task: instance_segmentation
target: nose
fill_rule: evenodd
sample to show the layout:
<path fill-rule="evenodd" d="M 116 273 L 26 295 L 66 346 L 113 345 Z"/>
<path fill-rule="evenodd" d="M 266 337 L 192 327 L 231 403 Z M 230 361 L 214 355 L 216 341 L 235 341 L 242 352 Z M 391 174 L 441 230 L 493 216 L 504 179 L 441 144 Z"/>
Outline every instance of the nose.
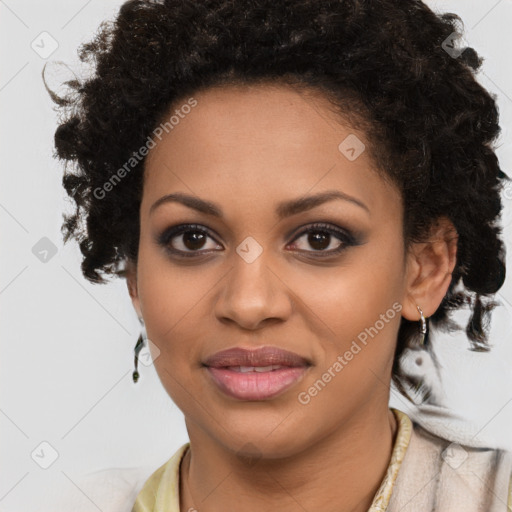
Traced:
<path fill-rule="evenodd" d="M 244 329 L 251 330 L 256 330 L 269 323 L 283 321 L 289 317 L 293 309 L 293 302 L 291 298 L 291 291 L 279 274 L 279 270 L 269 259 L 264 251 L 254 261 L 250 262 L 237 254 L 233 253 L 233 266 L 225 277 L 214 307 L 215 315 L 221 323 L 234 323 Z"/>

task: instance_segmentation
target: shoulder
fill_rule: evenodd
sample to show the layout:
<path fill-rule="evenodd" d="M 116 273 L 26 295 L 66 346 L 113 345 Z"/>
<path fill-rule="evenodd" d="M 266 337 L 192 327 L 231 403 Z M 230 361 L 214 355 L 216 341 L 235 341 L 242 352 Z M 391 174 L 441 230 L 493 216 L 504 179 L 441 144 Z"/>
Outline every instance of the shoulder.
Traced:
<path fill-rule="evenodd" d="M 511 471 L 509 482 L 508 501 L 507 503 L 509 511 L 510 510 L 512 510 L 512 473 Z"/>
<path fill-rule="evenodd" d="M 158 503 L 164 503 L 171 508 L 165 509 L 169 512 L 179 512 L 179 470 L 182 459 L 191 443 L 185 443 L 174 453 L 172 457 L 153 472 L 143 485 L 140 491 L 137 495 L 133 507 L 132 512 L 152 512 L 157 509 Z"/>
<path fill-rule="evenodd" d="M 466 436 L 450 435 L 449 429 L 444 430 L 449 435 L 441 435 L 440 431 L 434 433 L 412 419 L 412 428 L 409 441 L 393 490 L 390 503 L 390 511 L 398 510 L 405 512 L 431 509 L 442 510 L 464 510 L 468 512 L 483 510 L 475 507 L 485 505 L 486 512 L 505 512 L 512 498 L 512 452 L 501 448 L 481 446 Z M 463 439 L 469 439 L 470 443 L 465 443 Z"/>
<path fill-rule="evenodd" d="M 417 424 L 413 423 L 413 432 L 411 439 L 422 459 L 421 466 L 437 478 L 432 483 L 439 494 L 437 499 L 449 501 L 448 494 L 458 496 L 459 502 L 471 501 L 475 503 L 478 499 L 486 503 L 486 511 L 506 511 L 512 500 L 512 452 L 501 448 L 481 446 L 475 446 L 445 438 L 431 432 Z"/>

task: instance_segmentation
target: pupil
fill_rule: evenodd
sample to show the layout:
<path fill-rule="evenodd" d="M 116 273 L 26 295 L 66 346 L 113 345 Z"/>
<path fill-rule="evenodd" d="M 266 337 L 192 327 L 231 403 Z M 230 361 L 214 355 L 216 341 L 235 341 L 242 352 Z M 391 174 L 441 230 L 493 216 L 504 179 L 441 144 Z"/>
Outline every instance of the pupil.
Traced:
<path fill-rule="evenodd" d="M 192 250 L 201 248 L 204 242 L 205 237 L 205 233 L 195 232 L 187 232 L 183 234 L 184 244 L 188 249 Z"/>
<path fill-rule="evenodd" d="M 308 243 L 314 248 L 319 250 L 324 249 L 329 246 L 329 240 L 330 234 L 326 233 L 319 232 L 319 233 L 312 234 L 310 233 L 308 237 Z"/>

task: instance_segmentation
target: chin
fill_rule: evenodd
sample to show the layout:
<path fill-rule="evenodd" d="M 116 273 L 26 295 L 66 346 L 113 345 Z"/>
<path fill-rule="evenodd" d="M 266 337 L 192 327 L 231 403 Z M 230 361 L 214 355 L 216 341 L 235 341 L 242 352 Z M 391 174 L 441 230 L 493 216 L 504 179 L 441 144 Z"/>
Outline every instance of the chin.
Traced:
<path fill-rule="evenodd" d="M 307 442 L 297 436 L 297 427 L 290 425 L 285 425 L 281 423 L 281 428 L 275 428 L 280 422 L 284 421 L 282 415 L 279 421 L 272 420 L 264 421 L 261 417 L 257 420 L 251 421 L 248 426 L 247 420 L 243 421 L 239 419 L 238 421 L 226 418 L 225 425 L 230 425 L 217 434 L 221 437 L 220 441 L 233 452 L 243 458 L 248 460 L 267 459 L 279 459 L 291 456 L 303 450 L 304 446 L 302 444 Z"/>

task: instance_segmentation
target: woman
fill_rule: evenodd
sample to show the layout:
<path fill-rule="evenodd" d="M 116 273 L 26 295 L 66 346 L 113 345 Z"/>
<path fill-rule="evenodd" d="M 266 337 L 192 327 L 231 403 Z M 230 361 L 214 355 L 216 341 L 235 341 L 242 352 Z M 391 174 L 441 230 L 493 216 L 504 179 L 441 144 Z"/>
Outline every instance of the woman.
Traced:
<path fill-rule="evenodd" d="M 148 478 L 134 504 L 133 511 L 301 510 L 392 511 L 506 511 L 512 467 L 512 454 L 500 449 L 456 443 L 423 429 L 403 412 L 388 406 L 391 380 L 408 396 L 416 389 L 429 399 L 423 380 L 402 373 L 400 358 L 413 350 L 418 367 L 432 357 L 428 340 L 429 326 L 451 327 L 450 312 L 466 304 L 474 311 L 466 332 L 473 351 L 488 349 L 484 324 L 505 277 L 504 250 L 497 221 L 501 210 L 500 191 L 504 177 L 491 145 L 499 132 L 496 102 L 473 78 L 481 62 L 474 49 L 458 47 L 456 15 L 437 16 L 419 0 L 353 1 L 276 0 L 232 1 L 126 1 L 113 25 L 104 24 L 95 39 L 82 47 L 81 60 L 94 62 L 96 74 L 88 80 L 68 82 L 72 94 L 55 99 L 68 113 L 54 135 L 59 159 L 77 162 L 78 172 L 66 172 L 63 183 L 77 210 L 64 221 L 65 240 L 76 238 L 83 254 L 82 272 L 92 282 L 106 282 L 102 273 L 126 278 L 132 302 L 147 334 L 149 348 L 164 389 L 183 412 L 190 440 Z M 135 347 L 135 358 L 146 341 L 141 335 Z"/>

